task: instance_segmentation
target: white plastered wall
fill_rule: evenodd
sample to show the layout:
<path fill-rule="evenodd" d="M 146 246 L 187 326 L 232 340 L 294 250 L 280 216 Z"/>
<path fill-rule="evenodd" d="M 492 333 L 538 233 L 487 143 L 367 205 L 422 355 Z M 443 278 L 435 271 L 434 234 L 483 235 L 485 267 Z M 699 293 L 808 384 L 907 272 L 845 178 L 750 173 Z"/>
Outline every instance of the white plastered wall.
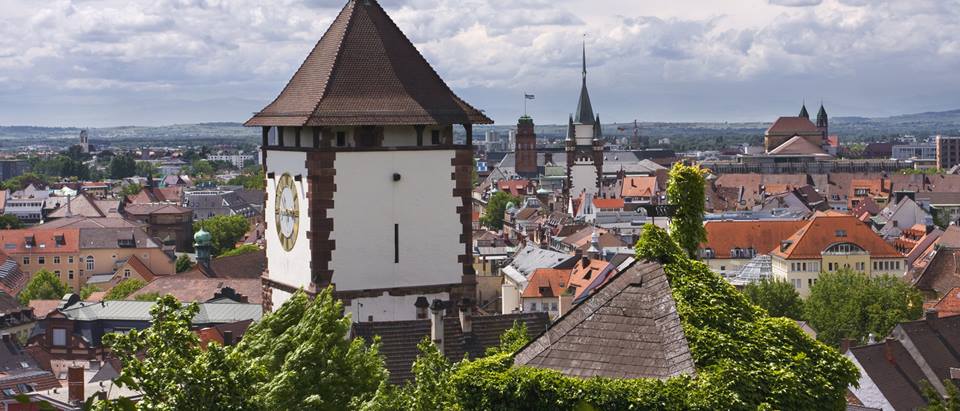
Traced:
<path fill-rule="evenodd" d="M 457 210 L 461 200 L 453 196 L 455 181 L 451 179 L 453 150 L 340 152 L 335 161 L 337 190 L 334 196 L 334 208 L 327 213 L 335 221 L 331 237 L 336 243 L 330 267 L 334 270 L 333 281 L 338 291 L 377 289 L 459 283 L 462 275 L 462 266 L 457 257 L 465 251 L 460 239 L 463 229 Z M 394 224 L 399 224 L 399 263 L 394 262 Z M 393 181 L 394 172 L 400 174 L 400 181 Z"/>
<path fill-rule="evenodd" d="M 416 320 L 416 315 L 415 303 L 418 297 L 426 297 L 428 302 L 438 299 L 445 301 L 450 299 L 449 293 L 419 294 L 400 296 L 390 296 L 386 291 L 383 295 L 375 297 L 353 299 L 350 304 L 344 307 L 344 311 L 350 314 L 353 322 L 384 321 L 395 321 Z"/>
<path fill-rule="evenodd" d="M 574 164 L 571 169 L 571 187 L 570 194 L 578 197 L 585 188 L 587 192 L 593 193 L 597 193 L 597 170 L 595 165 L 591 164 Z"/>
<path fill-rule="evenodd" d="M 268 274 L 270 279 L 290 286 L 307 288 L 311 281 L 310 263 L 311 257 L 309 243 L 306 234 L 310 226 L 309 206 L 306 194 L 307 171 L 305 167 L 306 153 L 302 152 L 274 151 L 269 151 L 267 155 L 267 169 L 269 173 L 274 173 L 274 179 L 267 179 L 267 199 L 265 204 L 266 246 L 268 261 Z M 292 250 L 288 251 L 283 249 L 276 229 L 275 206 L 276 182 L 285 173 L 289 173 L 291 177 L 302 176 L 301 182 L 295 182 L 299 203 L 299 225 L 297 233 L 297 239 Z M 274 300 L 277 299 L 277 290 L 274 290 Z M 280 304 L 275 304 L 274 309 L 278 308 Z"/>

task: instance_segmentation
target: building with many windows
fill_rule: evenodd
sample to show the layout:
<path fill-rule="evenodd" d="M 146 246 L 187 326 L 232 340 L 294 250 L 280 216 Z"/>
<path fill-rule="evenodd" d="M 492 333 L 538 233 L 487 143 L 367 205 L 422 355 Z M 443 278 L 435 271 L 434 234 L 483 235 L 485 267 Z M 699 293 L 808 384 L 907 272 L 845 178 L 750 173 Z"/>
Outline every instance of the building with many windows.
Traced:
<path fill-rule="evenodd" d="M 850 215 L 833 212 L 818 213 L 795 233 L 785 240 L 771 253 L 773 278 L 792 283 L 802 297 L 809 296 L 811 286 L 818 280 L 820 272 L 833 272 L 843 269 L 848 269 L 873 276 L 886 274 L 902 276 L 907 268 L 906 257 L 874 232 L 871 228 Z"/>
<path fill-rule="evenodd" d="M 935 141 L 936 143 L 936 152 L 937 168 L 942 169 L 949 169 L 956 165 L 960 164 L 960 136 L 953 137 L 941 136 L 937 136 Z"/>

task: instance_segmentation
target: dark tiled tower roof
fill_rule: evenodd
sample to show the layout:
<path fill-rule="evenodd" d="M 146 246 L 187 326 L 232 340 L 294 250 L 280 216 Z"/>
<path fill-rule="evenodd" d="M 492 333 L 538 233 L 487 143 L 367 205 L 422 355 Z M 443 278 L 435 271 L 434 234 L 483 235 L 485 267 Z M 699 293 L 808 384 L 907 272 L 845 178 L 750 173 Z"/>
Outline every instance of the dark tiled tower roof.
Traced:
<path fill-rule="evenodd" d="M 586 84 L 585 44 L 583 49 L 582 72 L 582 85 L 578 104 L 576 114 L 573 120 L 575 123 L 582 124 L 594 124 L 595 119 Z"/>
<path fill-rule="evenodd" d="M 488 117 L 456 96 L 375 0 L 349 0 L 281 93 L 274 101 L 247 121 L 246 126 L 319 126 L 342 125 L 409 125 L 493 123 Z"/>
<path fill-rule="evenodd" d="M 816 124 L 818 128 L 824 128 L 828 126 L 828 117 L 826 112 L 822 104 L 821 104 L 817 115 Z"/>
<path fill-rule="evenodd" d="M 804 103 L 798 116 L 799 117 L 807 119 L 809 119 L 809 115 Z"/>

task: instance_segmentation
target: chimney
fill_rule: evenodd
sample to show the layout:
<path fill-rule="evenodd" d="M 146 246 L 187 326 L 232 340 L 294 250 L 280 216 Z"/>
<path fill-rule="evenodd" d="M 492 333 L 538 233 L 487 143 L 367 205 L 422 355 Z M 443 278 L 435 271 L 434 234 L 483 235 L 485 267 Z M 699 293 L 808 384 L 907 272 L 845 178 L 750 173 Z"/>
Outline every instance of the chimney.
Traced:
<path fill-rule="evenodd" d="M 938 311 L 936 308 L 929 308 L 925 310 L 925 314 L 924 318 L 926 322 L 932 322 L 938 319 L 939 318 Z"/>
<path fill-rule="evenodd" d="M 839 350 L 841 354 L 846 353 L 850 348 L 852 344 L 852 343 L 851 339 L 847 338 L 842 338 L 840 342 L 840 345 Z"/>
<path fill-rule="evenodd" d="M 431 333 L 431 339 L 436 346 L 439 352 L 444 353 L 444 348 L 443 344 L 444 336 L 444 324 L 443 317 L 445 309 L 444 304 L 440 299 L 434 299 L 430 307 Z"/>
<path fill-rule="evenodd" d="M 231 330 L 225 330 L 224 332 L 223 330 L 223 335 L 224 345 L 226 346 L 230 346 L 234 344 L 234 340 L 233 331 Z"/>
<path fill-rule="evenodd" d="M 459 317 L 461 328 L 462 334 L 468 334 L 472 333 L 472 311 L 473 305 L 472 301 L 468 298 L 463 298 L 458 306 L 459 310 Z"/>
<path fill-rule="evenodd" d="M 884 342 L 884 352 L 886 360 L 891 363 L 895 363 L 895 358 L 893 352 L 893 345 L 897 340 L 893 338 L 886 338 Z"/>
<path fill-rule="evenodd" d="M 875 334 L 871 333 L 869 333 L 867 339 L 867 343 L 870 344 L 875 344 L 876 342 Z"/>
<path fill-rule="evenodd" d="M 84 389 L 84 368 L 77 366 L 70 366 L 68 369 L 68 401 L 71 403 L 81 403 L 85 400 Z"/>
<path fill-rule="evenodd" d="M 416 319 L 424 319 L 428 318 L 429 303 L 425 296 L 421 296 L 416 299 L 415 303 L 416 311 Z"/>
<path fill-rule="evenodd" d="M 581 265 L 582 267 L 586 267 L 590 265 L 590 259 L 589 257 L 584 255 L 584 256 L 581 257 Z"/>

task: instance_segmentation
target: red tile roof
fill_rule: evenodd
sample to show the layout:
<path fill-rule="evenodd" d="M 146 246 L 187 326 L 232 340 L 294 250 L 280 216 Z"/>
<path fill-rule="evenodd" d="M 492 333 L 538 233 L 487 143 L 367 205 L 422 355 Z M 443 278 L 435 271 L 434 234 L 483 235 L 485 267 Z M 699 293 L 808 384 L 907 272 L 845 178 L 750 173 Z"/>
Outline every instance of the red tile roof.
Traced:
<path fill-rule="evenodd" d="M 277 98 L 244 125 L 251 126 L 398 125 L 492 123 L 490 119 L 454 94 L 375 0 L 349 0 L 337 17 Z"/>
<path fill-rule="evenodd" d="M 704 248 L 711 248 L 714 252 L 714 258 L 721 259 L 732 259 L 731 250 L 735 248 L 745 249 L 752 248 L 759 254 L 768 254 L 780 246 L 780 242 L 794 234 L 805 225 L 808 221 L 708 221 L 704 226 L 707 232 L 707 241 L 700 246 Z"/>
<path fill-rule="evenodd" d="M 0 246 L 7 255 L 17 254 L 62 254 L 79 252 L 79 229 L 63 228 L 50 230 L 40 227 L 31 229 L 0 230 Z M 32 238 L 34 245 L 28 248 L 26 238 Z M 56 240 L 58 236 L 63 237 L 63 244 L 58 246 Z"/>
<path fill-rule="evenodd" d="M 770 126 L 766 132 L 768 134 L 783 134 L 805 132 L 817 132 L 818 130 L 815 124 L 810 121 L 809 119 L 801 117 L 780 117 Z"/>
<path fill-rule="evenodd" d="M 786 239 L 790 244 L 782 252 L 779 246 L 771 254 L 788 259 L 821 259 L 821 253 L 830 246 L 837 243 L 853 243 L 869 252 L 872 257 L 901 258 L 905 256 L 896 250 L 892 245 L 886 242 L 869 227 L 854 216 L 832 212 L 817 213 L 808 223 L 793 235 Z"/>
<path fill-rule="evenodd" d="M 562 295 L 569 286 L 571 271 L 570 269 L 560 269 L 538 268 L 531 276 L 526 287 L 521 296 L 525 298 L 558 297 Z"/>
<path fill-rule="evenodd" d="M 605 209 L 603 210 L 612 209 L 623 209 L 625 204 L 623 198 L 610 198 L 606 199 L 600 198 L 594 198 L 593 201 L 594 207 L 597 209 Z"/>
<path fill-rule="evenodd" d="M 657 183 L 656 177 L 650 176 L 635 176 L 633 177 L 624 177 L 622 186 L 621 197 L 652 197 L 656 195 Z"/>
<path fill-rule="evenodd" d="M 514 196 L 521 196 L 526 194 L 527 190 L 530 185 L 530 181 L 525 179 L 520 179 L 516 180 L 502 180 L 497 183 L 498 190 L 508 192 Z"/>
<path fill-rule="evenodd" d="M 818 146 L 801 136 L 795 136 L 775 148 L 768 153 L 771 155 L 826 155 L 826 153 Z"/>

